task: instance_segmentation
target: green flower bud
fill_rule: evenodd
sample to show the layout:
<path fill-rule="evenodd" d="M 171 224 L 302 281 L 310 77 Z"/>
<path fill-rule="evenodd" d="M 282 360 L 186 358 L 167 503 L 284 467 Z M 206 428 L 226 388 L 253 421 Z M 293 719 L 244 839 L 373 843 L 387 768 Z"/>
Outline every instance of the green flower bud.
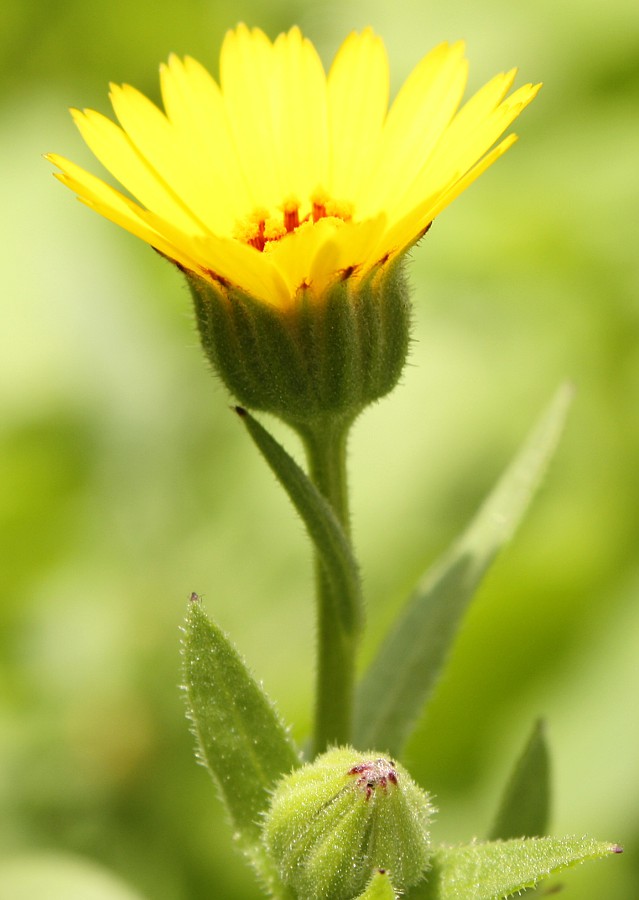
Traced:
<path fill-rule="evenodd" d="M 363 893 L 375 869 L 387 870 L 393 888 L 401 890 L 417 883 L 428 868 L 430 853 L 428 826 L 434 809 L 427 794 L 417 786 L 402 766 L 376 753 L 362 754 L 351 748 L 332 749 L 281 780 L 274 793 L 264 827 L 265 846 L 278 867 L 282 881 L 292 889 L 299 900 L 349 900 Z"/>
<path fill-rule="evenodd" d="M 407 286 L 401 262 L 380 264 L 360 280 L 346 272 L 318 297 L 311 288 L 301 287 L 289 307 L 279 307 L 254 298 L 229 282 L 207 280 L 185 271 L 194 299 L 199 335 L 208 359 L 235 398 L 246 408 L 274 413 L 301 431 L 329 420 L 349 423 L 369 404 L 388 393 L 397 383 L 405 362 L 409 341 L 410 311 Z"/>

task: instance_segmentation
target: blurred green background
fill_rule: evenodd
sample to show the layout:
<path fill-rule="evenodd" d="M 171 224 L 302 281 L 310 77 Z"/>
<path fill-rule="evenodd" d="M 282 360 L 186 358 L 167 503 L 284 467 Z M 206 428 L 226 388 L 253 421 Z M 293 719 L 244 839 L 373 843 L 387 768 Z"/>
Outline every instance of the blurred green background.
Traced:
<path fill-rule="evenodd" d="M 354 531 L 369 599 L 366 659 L 423 567 L 434 560 L 466 522 L 555 388 L 567 376 L 576 382 L 577 395 L 564 443 L 524 528 L 498 562 L 481 591 L 427 716 L 411 744 L 406 763 L 441 807 L 434 837 L 451 841 L 484 835 L 490 824 L 500 786 L 536 716 L 546 716 L 554 759 L 554 832 L 597 836 L 626 844 L 626 856 L 576 870 L 563 878 L 566 898 L 628 900 L 639 896 L 639 469 L 639 310 L 638 306 L 639 6 L 632 0 L 508 3 L 504 0 L 293 2 L 122 0 L 65 0 L 54 8 L 37 0 L 8 0 L 3 6 L 0 135 L 3 164 L 2 238 L 4 306 L 0 359 L 0 848 L 0 900 L 141 897 L 157 900 L 258 897 L 251 875 L 235 853 L 222 809 L 204 770 L 196 766 L 179 691 L 178 629 L 189 592 L 203 593 L 209 611 L 231 635 L 301 739 L 307 734 L 312 683 L 313 626 L 310 556 L 301 527 L 200 358 L 186 289 L 178 275 L 143 244 L 82 207 L 52 177 L 42 152 L 58 151 L 98 172 L 65 110 L 73 105 L 108 111 L 107 82 L 128 81 L 158 100 L 158 64 L 172 51 L 191 54 L 215 71 L 223 33 L 240 19 L 263 27 L 272 37 L 296 22 L 317 44 L 327 65 L 347 31 L 371 23 L 387 42 L 395 91 L 415 63 L 439 40 L 467 38 L 473 89 L 500 70 L 520 65 L 520 80 L 544 80 L 544 91 L 515 127 L 522 141 L 444 214 L 412 257 L 416 341 L 401 386 L 357 423 L 351 446 Z M 51 886 L 52 873 L 67 872 L 67 889 L 58 895 Z M 296 455 L 296 441 L 277 428 Z"/>

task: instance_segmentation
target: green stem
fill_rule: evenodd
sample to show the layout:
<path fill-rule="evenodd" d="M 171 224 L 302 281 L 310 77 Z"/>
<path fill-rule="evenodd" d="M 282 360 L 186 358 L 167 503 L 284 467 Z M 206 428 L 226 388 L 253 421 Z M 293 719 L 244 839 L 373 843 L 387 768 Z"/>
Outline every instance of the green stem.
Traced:
<path fill-rule="evenodd" d="M 318 658 L 313 753 L 323 753 L 328 747 L 352 742 L 352 731 L 355 679 L 355 662 L 359 633 L 358 624 L 348 629 L 342 625 L 336 611 L 337 603 L 350 602 L 354 607 L 362 602 L 358 597 L 336 598 L 321 562 L 316 554 L 315 568 L 316 574 Z M 346 446 L 350 423 L 342 424 L 329 423 L 303 434 L 309 467 L 309 475 L 314 484 L 331 505 L 347 536 L 350 532 L 346 464 Z M 353 608 L 350 621 L 357 623 L 361 622 L 361 610 Z"/>

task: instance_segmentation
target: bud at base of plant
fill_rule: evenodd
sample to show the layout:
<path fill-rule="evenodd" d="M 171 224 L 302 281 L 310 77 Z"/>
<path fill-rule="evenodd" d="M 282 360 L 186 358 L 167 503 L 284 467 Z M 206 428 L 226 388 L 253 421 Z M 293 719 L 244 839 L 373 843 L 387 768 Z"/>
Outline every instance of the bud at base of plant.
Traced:
<path fill-rule="evenodd" d="M 201 342 L 212 367 L 243 407 L 273 413 L 301 431 L 325 421 L 349 423 L 368 405 L 386 394 L 396 385 L 407 357 L 410 325 L 410 303 L 401 259 L 379 265 L 360 279 L 343 272 L 320 297 L 309 287 L 301 287 L 286 309 L 254 298 L 224 280 L 211 280 L 185 272 L 193 297 Z"/>
<path fill-rule="evenodd" d="M 282 881 L 292 889 L 300 900 L 351 900 L 365 890 L 374 869 L 386 869 L 394 889 L 402 890 L 419 882 L 428 868 L 431 853 L 428 826 L 434 810 L 428 795 L 415 783 L 403 767 L 375 752 L 363 754 L 351 748 L 339 748 L 331 750 L 281 780 L 275 790 L 263 830 L 265 846 L 278 867 Z"/>

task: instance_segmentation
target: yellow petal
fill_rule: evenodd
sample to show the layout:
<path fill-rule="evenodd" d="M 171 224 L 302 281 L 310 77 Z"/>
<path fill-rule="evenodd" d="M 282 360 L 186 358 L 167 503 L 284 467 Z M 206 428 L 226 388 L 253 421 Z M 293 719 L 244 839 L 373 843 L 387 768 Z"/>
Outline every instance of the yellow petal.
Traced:
<path fill-rule="evenodd" d="M 331 218 L 325 218 L 315 224 L 305 223 L 294 232 L 269 246 L 263 255 L 272 260 L 286 282 L 291 301 L 298 289 L 304 286 L 310 286 L 313 260 L 325 242 L 329 240 L 343 223 Z"/>
<path fill-rule="evenodd" d="M 232 208 L 227 205 L 220 204 L 216 189 L 223 180 L 223 173 L 219 171 L 215 160 L 209 160 L 208 166 L 200 161 L 193 151 L 193 145 L 187 136 L 177 131 L 159 109 L 141 93 L 128 85 L 121 87 L 112 84 L 111 95 L 112 105 L 122 127 L 139 154 L 158 175 L 180 198 L 204 230 L 230 233 L 233 226 Z"/>
<path fill-rule="evenodd" d="M 448 180 L 461 175 L 491 147 L 538 92 L 540 86 L 525 85 L 504 100 L 496 109 L 480 118 L 476 116 L 460 117 L 460 123 L 457 129 L 454 124 L 443 137 L 429 161 L 428 171 L 424 171 L 423 178 L 417 180 L 414 187 L 425 195 L 429 194 L 429 186 L 438 183 L 444 186 Z"/>
<path fill-rule="evenodd" d="M 364 217 L 380 206 L 392 207 L 394 201 L 416 177 L 426 162 L 433 148 L 452 119 L 461 101 L 467 80 L 468 65 L 463 56 L 464 46 L 461 41 L 453 45 L 441 44 L 429 53 L 413 71 L 400 91 L 392 106 L 383 129 L 377 161 L 369 180 L 361 185 L 354 204 Z"/>
<path fill-rule="evenodd" d="M 366 182 L 375 158 L 377 147 L 388 105 L 389 85 L 388 61 L 383 43 L 369 28 L 360 34 L 352 33 L 341 46 L 328 74 L 328 120 L 330 151 L 330 173 L 328 190 L 336 201 L 351 200 L 359 194 L 359 185 Z"/>
<path fill-rule="evenodd" d="M 209 235 L 193 239 L 193 248 L 198 257 L 206 261 L 206 270 L 215 277 L 220 277 L 258 299 L 276 306 L 285 307 L 291 301 L 288 285 L 269 256 L 235 240 Z"/>
<path fill-rule="evenodd" d="M 187 232 L 196 232 L 202 230 L 202 226 L 170 185 L 164 182 L 159 174 L 153 170 L 140 155 L 124 132 L 108 118 L 92 110 L 82 112 L 72 110 L 73 117 L 85 141 L 97 158 L 131 194 L 139 199 L 142 204 L 155 210 L 160 215 L 173 221 Z"/>
<path fill-rule="evenodd" d="M 424 225 L 431 221 L 447 206 L 508 150 L 518 139 L 517 134 L 511 134 L 503 140 L 449 188 L 446 192 L 442 193 L 434 205 L 427 211 L 422 214 Z"/>
<path fill-rule="evenodd" d="M 386 253 L 394 255 L 410 246 L 421 237 L 424 231 L 437 215 L 469 186 L 516 142 L 518 136 L 511 134 L 460 178 L 452 183 L 444 190 L 438 191 L 409 212 L 406 216 L 395 224 L 384 236 L 380 256 Z"/>
<path fill-rule="evenodd" d="M 184 244 L 183 238 L 175 245 L 165 235 L 149 224 L 146 218 L 146 211 L 116 190 L 70 161 L 56 154 L 48 154 L 46 158 L 63 171 L 55 174 L 58 179 L 72 189 L 81 201 L 97 211 L 106 218 L 114 222 L 142 239 L 168 257 L 195 271 L 198 267 L 197 262 L 180 245 Z"/>
<path fill-rule="evenodd" d="M 536 96 L 539 86 L 526 85 L 498 104 L 514 74 L 508 73 L 490 83 L 463 108 L 443 135 L 418 176 L 398 199 L 393 212 L 393 218 L 402 219 L 413 208 L 435 203 L 439 195 L 447 192 L 485 155 L 524 108 Z"/>
<path fill-rule="evenodd" d="M 326 77 L 320 60 L 312 44 L 302 36 L 298 28 L 293 28 L 286 34 L 280 35 L 274 45 L 274 60 L 273 81 L 271 87 L 277 162 L 284 193 L 279 202 L 285 202 L 289 195 L 308 207 L 312 196 L 326 186 L 328 173 L 328 147 L 326 97 Z"/>
<path fill-rule="evenodd" d="M 272 86 L 274 70 L 273 46 L 260 29 L 249 30 L 245 25 L 241 25 L 234 31 L 228 32 L 222 46 L 220 64 L 221 88 L 239 163 L 247 182 L 252 203 L 255 208 L 275 209 L 285 198 L 286 184 L 282 184 L 276 147 L 281 137 L 275 133 L 274 124 Z"/>
<path fill-rule="evenodd" d="M 301 287 L 310 287 L 318 297 L 335 278 L 365 271 L 372 264 L 369 258 L 371 247 L 376 245 L 384 229 L 385 217 L 382 213 L 375 218 L 359 223 L 341 221 L 331 217 L 323 219 L 313 225 L 308 223 L 272 246 L 263 256 L 272 259 L 286 281 L 292 299 Z"/>
<path fill-rule="evenodd" d="M 453 148 L 457 146 L 467 146 L 474 131 L 497 107 L 512 84 L 516 70 L 507 73 L 496 76 L 471 98 L 455 116 L 436 146 L 432 147 L 430 155 L 424 157 L 420 168 L 412 179 L 408 179 L 403 187 L 398 190 L 393 202 L 389 203 L 391 219 L 402 219 L 410 209 L 423 203 L 424 197 L 422 183 L 434 169 L 433 155 L 437 154 L 442 155 L 442 147 Z M 440 187 L 445 190 L 445 184 Z"/>
<path fill-rule="evenodd" d="M 244 217 L 252 211 L 254 203 L 249 194 L 245 177 L 241 170 L 222 95 L 216 82 L 200 64 L 188 56 L 183 61 L 172 55 L 167 65 L 160 67 L 163 100 L 167 115 L 173 125 L 181 144 L 190 146 L 194 160 L 194 166 L 199 174 L 207 200 L 225 220 L 223 231 L 231 234 L 234 223 L 230 219 Z"/>
<path fill-rule="evenodd" d="M 336 277 L 343 277 L 352 273 L 355 277 L 360 277 L 378 261 L 378 257 L 373 255 L 385 229 L 386 216 L 380 212 L 376 217 L 362 222 L 346 222 L 318 249 L 311 267 L 311 284 L 320 295 Z"/>

